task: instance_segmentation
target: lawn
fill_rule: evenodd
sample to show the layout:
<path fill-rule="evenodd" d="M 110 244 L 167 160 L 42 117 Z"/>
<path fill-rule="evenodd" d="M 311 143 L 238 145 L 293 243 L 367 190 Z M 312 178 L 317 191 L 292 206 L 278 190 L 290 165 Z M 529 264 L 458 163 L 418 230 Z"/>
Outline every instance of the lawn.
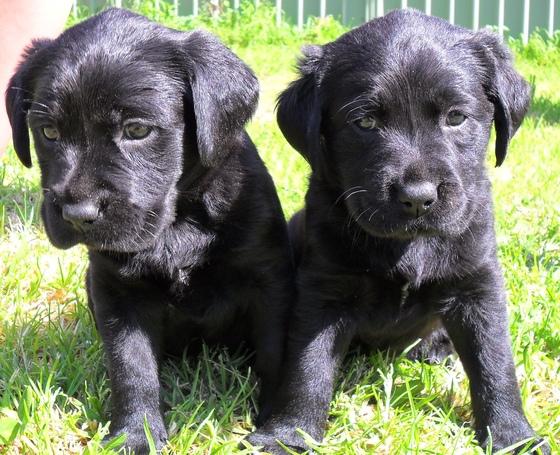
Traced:
<path fill-rule="evenodd" d="M 108 429 L 109 388 L 101 345 L 88 310 L 83 284 L 87 252 L 80 246 L 64 252 L 50 246 L 39 219 L 40 190 L 37 167 L 24 169 L 10 148 L 0 162 L 0 453 L 50 454 L 113 453 L 111 448 L 99 446 Z M 504 166 L 490 171 L 493 182 L 499 249 L 509 295 L 512 342 L 525 410 L 534 428 L 551 442 L 553 453 L 560 453 L 560 75 L 560 38 L 546 42 L 535 35 L 527 47 L 513 41 L 518 67 L 535 88 L 532 110 L 513 141 Z M 432 366 L 403 359 L 389 359 L 381 353 L 361 353 L 346 361 L 331 406 L 327 436 L 316 452 L 322 454 L 481 454 L 470 425 L 471 413 L 466 378 L 459 360 L 446 366 Z M 276 183 L 287 217 L 302 205 L 309 167 L 284 140 L 273 118 L 276 94 L 294 77 L 293 67 L 301 45 L 307 42 L 326 42 L 344 31 L 334 20 L 310 24 L 300 35 L 288 26 L 273 29 L 273 12 L 267 7 L 240 18 L 229 14 L 220 21 L 174 19 L 167 10 L 157 12 L 159 20 L 176 27 L 204 26 L 219 34 L 256 72 L 261 82 L 261 103 L 249 130 Z M 236 449 L 239 442 L 251 429 L 256 392 L 255 378 L 241 354 L 229 354 L 218 349 L 208 349 L 196 360 L 165 364 L 162 371 L 169 441 L 167 453 L 211 454 L 250 453 Z M 156 15 L 149 5 L 142 12 Z"/>

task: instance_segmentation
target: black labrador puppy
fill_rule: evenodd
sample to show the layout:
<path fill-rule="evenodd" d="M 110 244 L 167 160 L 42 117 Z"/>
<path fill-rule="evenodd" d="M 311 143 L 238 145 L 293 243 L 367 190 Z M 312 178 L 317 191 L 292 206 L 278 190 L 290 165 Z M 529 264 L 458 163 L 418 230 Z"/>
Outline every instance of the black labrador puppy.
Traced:
<path fill-rule="evenodd" d="M 112 388 L 112 435 L 127 433 L 127 446 L 142 454 L 148 450 L 142 422 L 146 416 L 158 448 L 162 446 L 167 436 L 160 408 L 158 360 L 164 352 L 180 353 L 188 343 L 189 349 L 201 340 L 235 347 L 244 342 L 256 350 L 255 368 L 261 379 L 261 418 L 265 416 L 276 385 L 282 353 L 285 314 L 292 297 L 293 269 L 285 219 L 272 181 L 243 127 L 256 109 L 259 84 L 250 69 L 213 36 L 199 30 L 188 33 L 171 30 L 125 10 L 110 9 L 71 28 L 54 40 L 36 41 L 29 47 L 9 86 L 6 100 L 16 152 L 26 167 L 31 165 L 28 126 L 32 133 L 40 167 L 44 196 L 41 213 L 49 238 L 56 247 L 67 248 L 82 242 L 89 250 L 87 285 L 90 306 L 104 343 Z"/>
<path fill-rule="evenodd" d="M 496 35 L 483 31 L 476 33 L 415 11 L 400 10 L 360 26 L 330 44 L 305 48 L 299 67 L 301 75 L 278 99 L 278 122 L 286 138 L 311 164 L 312 172 L 305 208 L 289 222 L 298 263 L 299 295 L 289 333 L 283 382 L 270 420 L 248 439 L 272 452 L 281 452 L 274 439 L 296 448 L 305 447 L 295 428 L 301 428 L 318 441 L 322 438 L 338 366 L 353 340 L 378 348 L 402 349 L 423 337 L 411 356 L 437 361 L 448 354 L 454 345 L 469 377 L 477 438 L 485 446 L 491 438 L 494 451 L 535 435 L 523 412 L 511 351 L 502 276 L 497 259 L 490 184 L 484 165 L 492 122 L 496 131 L 496 165 L 503 164 L 509 142 L 528 110 L 529 86 L 513 68 L 510 54 Z"/>

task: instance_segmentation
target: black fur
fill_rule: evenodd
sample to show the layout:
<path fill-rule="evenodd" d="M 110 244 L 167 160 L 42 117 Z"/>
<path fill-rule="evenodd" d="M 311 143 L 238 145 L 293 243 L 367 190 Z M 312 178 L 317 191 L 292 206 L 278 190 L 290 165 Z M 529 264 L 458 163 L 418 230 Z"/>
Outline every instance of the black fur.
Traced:
<path fill-rule="evenodd" d="M 270 419 L 248 440 L 275 453 L 283 453 L 274 439 L 301 450 L 305 445 L 294 429 L 301 428 L 317 440 L 322 439 L 336 373 L 350 343 L 358 341 L 376 348 L 403 349 L 422 336 L 425 340 L 410 353 L 410 357 L 438 361 L 449 354 L 454 344 L 470 380 L 477 439 L 485 446 L 490 429 L 494 451 L 535 435 L 523 412 L 509 340 L 506 301 L 496 251 L 490 184 L 484 165 L 492 121 L 496 129 L 496 161 L 499 166 L 505 158 L 508 143 L 522 121 L 529 103 L 529 87 L 513 68 L 509 52 L 491 32 L 472 32 L 418 12 L 399 10 L 354 29 L 330 44 L 306 48 L 299 67 L 301 75 L 278 99 L 278 122 L 288 141 L 311 163 L 312 171 L 305 209 L 292 219 L 290 229 L 298 265 L 298 301 L 291 320 L 283 382 Z"/>
<path fill-rule="evenodd" d="M 17 155 L 26 166 L 31 166 L 28 125 L 33 134 L 44 190 L 42 216 L 51 243 L 64 249 L 81 242 L 88 246 L 90 263 L 87 275 L 88 300 L 104 343 L 112 387 L 111 434 L 128 433 L 127 446 L 139 454 L 149 451 L 142 426 L 146 415 L 158 448 L 167 439 L 159 399 L 158 359 L 163 352 L 177 353 L 201 340 L 236 347 L 242 342 L 256 349 L 255 368 L 261 379 L 260 418 L 265 418 L 276 385 L 282 353 L 285 313 L 292 296 L 293 272 L 285 220 L 270 176 L 243 128 L 257 105 L 258 83 L 250 69 L 213 36 L 201 31 L 185 33 L 168 29 L 124 10 L 110 9 L 73 27 L 54 40 L 33 42 L 9 86 L 6 100 Z M 147 128 L 147 136 L 133 139 L 127 130 L 131 123 L 137 129 Z M 50 141 L 43 133 L 45 126 L 48 135 L 59 134 L 58 138 Z"/>

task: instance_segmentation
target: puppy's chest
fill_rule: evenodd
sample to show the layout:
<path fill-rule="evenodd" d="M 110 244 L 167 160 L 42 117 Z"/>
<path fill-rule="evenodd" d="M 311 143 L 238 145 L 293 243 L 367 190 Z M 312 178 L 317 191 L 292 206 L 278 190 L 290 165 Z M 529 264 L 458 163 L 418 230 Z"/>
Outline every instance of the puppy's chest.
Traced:
<path fill-rule="evenodd" d="M 356 296 L 354 308 L 360 331 L 366 331 L 372 334 L 391 334 L 394 330 L 405 331 L 433 315 L 438 299 L 438 293 L 434 286 L 427 284 L 417 286 L 403 278 L 391 280 L 365 276 L 361 282 L 360 289 Z"/>
<path fill-rule="evenodd" d="M 168 290 L 170 297 L 170 304 L 192 322 L 203 324 L 208 320 L 230 320 L 246 310 L 246 305 L 251 299 L 251 275 L 221 262 L 215 265 L 211 264 L 194 269 L 177 270 L 173 280 L 169 284 Z"/>

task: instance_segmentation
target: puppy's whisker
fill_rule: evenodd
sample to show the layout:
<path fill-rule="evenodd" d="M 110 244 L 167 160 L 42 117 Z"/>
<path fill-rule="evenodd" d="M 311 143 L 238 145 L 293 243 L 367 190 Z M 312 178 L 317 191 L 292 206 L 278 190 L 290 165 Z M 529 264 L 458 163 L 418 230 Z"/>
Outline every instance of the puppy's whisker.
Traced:
<path fill-rule="evenodd" d="M 368 222 L 372 222 L 371 221 L 373 217 L 378 211 L 379 210 L 374 210 L 369 216 L 368 218 Z"/>
<path fill-rule="evenodd" d="M 346 229 L 350 229 L 350 228 L 353 224 L 355 221 L 355 216 L 359 209 L 355 209 L 347 218 Z"/>
<path fill-rule="evenodd" d="M 346 115 L 346 120 L 356 111 L 361 110 L 362 113 L 365 114 L 369 112 L 369 106 L 367 105 L 361 105 L 357 106 L 348 111 Z"/>
<path fill-rule="evenodd" d="M 365 104 L 358 104 L 358 105 L 354 107 L 347 112 L 347 116 L 351 114 L 351 113 L 360 109 L 362 109 L 364 113 L 369 111 L 369 105 Z"/>
<path fill-rule="evenodd" d="M 53 116 L 50 112 L 46 112 L 41 110 L 34 109 L 30 109 L 26 112 L 31 113 L 44 117 L 50 118 L 50 119 L 54 118 Z"/>
<path fill-rule="evenodd" d="M 349 114 L 359 109 L 363 109 L 366 110 L 369 106 L 367 104 L 363 103 L 364 104 L 358 104 L 358 105 L 351 108 L 347 113 Z"/>
<path fill-rule="evenodd" d="M 334 207 L 348 192 L 358 189 L 362 189 L 364 187 L 359 186 L 355 186 L 343 191 L 343 192 L 335 201 L 333 204 Z"/>
<path fill-rule="evenodd" d="M 372 209 L 369 207 L 368 207 L 364 210 L 356 217 L 355 222 L 357 223 L 359 220 L 361 216 L 362 216 L 366 213 Z"/>
<path fill-rule="evenodd" d="M 24 92 L 32 94 L 32 91 L 25 89 L 21 87 L 11 86 L 9 89 L 11 90 Z"/>
<path fill-rule="evenodd" d="M 345 104 L 337 110 L 337 114 L 354 103 L 360 102 L 364 102 L 368 100 L 369 96 L 367 95 L 361 95 L 357 97 Z"/>
<path fill-rule="evenodd" d="M 41 107 L 44 107 L 47 111 L 51 111 L 51 108 L 47 105 L 38 101 L 34 100 L 30 100 L 32 104 L 36 104 Z"/>
<path fill-rule="evenodd" d="M 355 194 L 366 192 L 369 190 L 364 189 L 360 189 L 355 191 L 354 191 L 349 194 L 343 198 L 346 200 L 347 200 L 352 196 Z"/>
<path fill-rule="evenodd" d="M 45 109 L 51 110 L 51 108 L 46 104 L 48 101 L 41 98 L 37 98 L 31 91 L 26 91 L 29 93 L 34 96 L 31 98 L 24 98 L 23 101 L 28 103 L 33 104 L 33 103 L 41 105 L 41 106 L 47 108 Z"/>

